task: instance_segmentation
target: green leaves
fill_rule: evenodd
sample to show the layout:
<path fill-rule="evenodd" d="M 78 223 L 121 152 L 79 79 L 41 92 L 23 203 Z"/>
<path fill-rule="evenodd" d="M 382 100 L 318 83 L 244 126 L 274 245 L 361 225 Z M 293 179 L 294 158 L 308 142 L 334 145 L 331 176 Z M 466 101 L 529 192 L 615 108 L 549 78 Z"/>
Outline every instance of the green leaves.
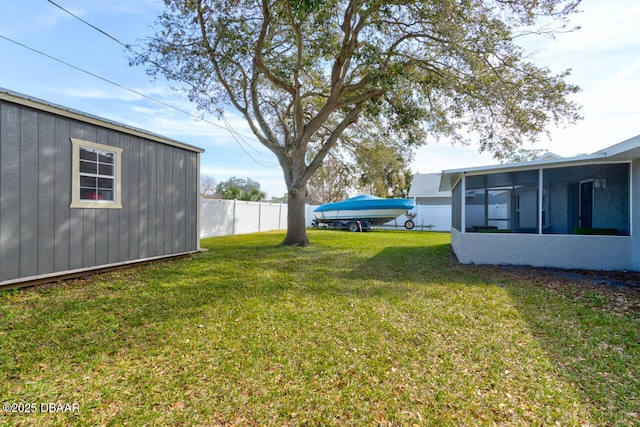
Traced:
<path fill-rule="evenodd" d="M 314 12 L 319 12 L 321 8 L 326 2 L 323 0 L 288 0 L 289 6 L 290 6 L 294 16 L 299 20 L 303 19 L 310 14 Z"/>
<path fill-rule="evenodd" d="M 260 190 L 260 184 L 250 178 L 240 178 L 232 177 L 226 181 L 220 182 L 216 187 L 215 196 L 220 198 L 229 200 L 260 201 L 264 200 L 267 194 L 261 191 Z"/>
<path fill-rule="evenodd" d="M 561 20 L 575 9 L 575 2 L 556 0 L 539 1 L 408 2 L 291 0 L 260 3 L 237 1 L 202 0 L 186 2 L 168 2 L 170 7 L 159 22 L 162 31 L 149 44 L 149 53 L 165 60 L 151 70 L 190 82 L 192 98 L 203 108 L 224 107 L 229 102 L 245 114 L 262 141 L 272 148 L 283 146 L 287 138 L 311 139 L 319 127 L 308 125 L 339 119 L 359 103 L 380 100 L 384 102 L 401 98 L 414 99 L 412 108 L 391 107 L 379 110 L 379 114 L 394 113 L 408 118 L 396 120 L 397 131 L 405 131 L 419 122 L 431 133 L 461 139 L 460 125 L 479 133 L 488 151 L 500 152 L 498 134 L 515 145 L 534 138 L 548 123 L 564 120 L 571 122 L 578 118 L 576 106 L 566 98 L 578 89 L 564 82 L 565 74 L 555 76 L 526 62 L 512 40 L 519 26 L 533 23 L 534 18 L 552 16 Z"/>

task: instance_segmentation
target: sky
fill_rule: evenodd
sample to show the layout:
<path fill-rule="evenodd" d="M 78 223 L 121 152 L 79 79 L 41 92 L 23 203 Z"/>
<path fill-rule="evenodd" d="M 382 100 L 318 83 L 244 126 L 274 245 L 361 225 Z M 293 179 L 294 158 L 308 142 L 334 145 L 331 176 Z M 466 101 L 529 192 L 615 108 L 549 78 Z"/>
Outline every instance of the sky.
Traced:
<path fill-rule="evenodd" d="M 102 33 L 75 18 L 46 0 L 1 1 L 0 6 L 0 87 L 128 125 L 143 129 L 205 149 L 201 159 L 201 173 L 213 176 L 219 183 L 233 176 L 257 180 L 269 198 L 283 196 L 286 191 L 281 169 L 273 155 L 258 143 L 241 117 L 230 110 L 222 122 L 212 115 L 202 116 L 182 93 L 171 89 L 173 84 L 162 79 L 152 80 L 142 67 L 132 67 L 124 47 Z M 582 91 L 570 98 L 581 106 L 582 121 L 564 128 L 549 127 L 551 139 L 543 134 L 536 145 L 524 148 L 544 149 L 566 157 L 593 152 L 640 134 L 640 0 L 584 0 L 579 8 L 582 12 L 571 17 L 568 27 L 580 26 L 580 30 L 549 37 L 528 37 L 522 44 L 536 64 L 548 67 L 556 74 L 571 68 L 568 81 L 581 87 Z M 152 25 L 164 6 L 158 0 L 54 0 L 57 4 L 122 42 L 134 46 L 153 33 Z M 414 173 L 427 173 L 498 163 L 488 153 L 479 154 L 477 145 L 453 146 L 446 140 L 428 139 L 426 145 L 417 151 L 411 168 Z"/>

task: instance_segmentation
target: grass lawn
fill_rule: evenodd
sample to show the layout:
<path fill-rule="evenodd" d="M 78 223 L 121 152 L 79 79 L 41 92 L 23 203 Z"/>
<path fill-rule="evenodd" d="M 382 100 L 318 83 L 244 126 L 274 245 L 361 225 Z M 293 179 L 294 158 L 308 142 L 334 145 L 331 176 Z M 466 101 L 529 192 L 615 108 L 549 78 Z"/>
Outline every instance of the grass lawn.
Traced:
<path fill-rule="evenodd" d="M 0 293 L 0 403 L 23 403 L 15 410 L 35 409 L 35 413 L 0 413 L 0 425 L 274 425 L 396 426 L 425 425 L 627 425 L 640 424 L 640 297 L 637 289 L 594 285 L 553 275 L 522 274 L 518 270 L 458 265 L 449 250 L 449 233 L 376 231 L 367 233 L 309 230 L 312 246 L 305 248 L 278 247 L 284 236 L 279 232 L 206 239 L 202 244 L 211 251 L 182 259 L 159 262 L 78 280 Z M 51 412 L 47 403 L 68 404 L 65 412 Z"/>

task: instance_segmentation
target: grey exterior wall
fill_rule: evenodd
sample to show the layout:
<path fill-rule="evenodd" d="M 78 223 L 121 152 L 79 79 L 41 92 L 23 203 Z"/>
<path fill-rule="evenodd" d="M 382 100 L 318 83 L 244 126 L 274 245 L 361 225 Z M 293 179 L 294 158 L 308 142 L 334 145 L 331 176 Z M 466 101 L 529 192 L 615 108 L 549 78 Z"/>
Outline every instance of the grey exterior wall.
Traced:
<path fill-rule="evenodd" d="M 611 166 L 600 172 L 595 178 L 603 178 L 607 179 L 607 188 L 594 188 L 594 215 L 593 226 L 604 228 L 617 228 L 622 235 L 630 235 L 629 220 L 629 179 L 628 164 Z"/>
<path fill-rule="evenodd" d="M 632 235 L 632 254 L 631 252 L 633 271 L 640 271 L 640 159 L 637 159 L 632 162 L 631 170 L 632 182 L 632 204 L 631 213 Z"/>
<path fill-rule="evenodd" d="M 143 137 L 0 99 L 0 286 L 19 281 L 83 270 L 190 252 L 198 250 L 198 152 L 160 143 Z M 71 172 L 72 146 L 71 138 L 122 148 L 122 209 L 71 209 Z"/>
<path fill-rule="evenodd" d="M 415 200 L 416 205 L 431 206 L 450 206 L 452 202 L 452 197 L 416 197 Z"/>
<path fill-rule="evenodd" d="M 548 187 L 549 203 L 549 219 L 545 233 L 562 234 L 571 234 L 577 225 L 577 213 L 573 212 L 574 207 L 577 203 L 577 186 L 579 181 L 593 179 L 607 179 L 607 188 L 594 188 L 593 201 L 593 227 L 600 228 L 617 228 L 621 235 L 629 235 L 629 184 L 628 163 L 601 165 L 595 166 L 562 168 L 544 171 L 545 183 Z"/>
<path fill-rule="evenodd" d="M 567 234 L 571 233 L 570 228 L 569 193 L 569 187 L 566 182 L 553 182 L 549 184 L 548 190 L 548 221 L 543 232 L 550 234 Z"/>

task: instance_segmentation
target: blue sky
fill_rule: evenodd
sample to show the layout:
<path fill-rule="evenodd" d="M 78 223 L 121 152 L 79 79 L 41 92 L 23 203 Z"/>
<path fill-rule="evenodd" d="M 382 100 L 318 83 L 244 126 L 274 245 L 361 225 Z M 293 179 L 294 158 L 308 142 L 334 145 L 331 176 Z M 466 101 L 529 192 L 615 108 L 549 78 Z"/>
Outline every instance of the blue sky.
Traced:
<path fill-rule="evenodd" d="M 0 7 L 0 35 L 8 38 L 137 92 L 131 92 L 0 38 L 0 53 L 3 60 L 0 69 L 0 87 L 167 136 L 205 149 L 202 159 L 202 172 L 213 176 L 219 181 L 235 176 L 256 179 L 271 198 L 285 194 L 284 180 L 276 158 L 256 141 L 241 118 L 232 112 L 228 114 L 224 124 L 211 115 L 202 121 L 139 95 L 143 94 L 195 115 L 200 115 L 182 93 L 170 89 L 171 84 L 163 80 L 151 81 L 142 68 L 129 66 L 127 55 L 123 47 L 44 0 L 3 1 Z M 541 136 L 540 142 L 531 148 L 543 148 L 563 156 L 589 153 L 640 134 L 640 0 L 584 0 L 580 8 L 583 12 L 573 17 L 569 26 L 581 26 L 581 31 L 558 35 L 555 39 L 542 37 L 530 38 L 523 41 L 533 60 L 558 72 L 568 68 L 574 70 L 568 80 L 582 87 L 582 91 L 573 98 L 581 107 L 584 120 L 566 129 L 550 128 L 552 139 Z M 152 33 L 151 26 L 163 4 L 155 0 L 54 0 L 60 5 L 123 42 L 135 45 L 139 40 Z M 453 147 L 445 140 L 429 140 L 426 146 L 418 150 L 411 170 L 423 173 L 496 163 L 489 154 L 479 154 L 476 146 Z M 244 136 L 233 136 L 228 127 Z"/>

